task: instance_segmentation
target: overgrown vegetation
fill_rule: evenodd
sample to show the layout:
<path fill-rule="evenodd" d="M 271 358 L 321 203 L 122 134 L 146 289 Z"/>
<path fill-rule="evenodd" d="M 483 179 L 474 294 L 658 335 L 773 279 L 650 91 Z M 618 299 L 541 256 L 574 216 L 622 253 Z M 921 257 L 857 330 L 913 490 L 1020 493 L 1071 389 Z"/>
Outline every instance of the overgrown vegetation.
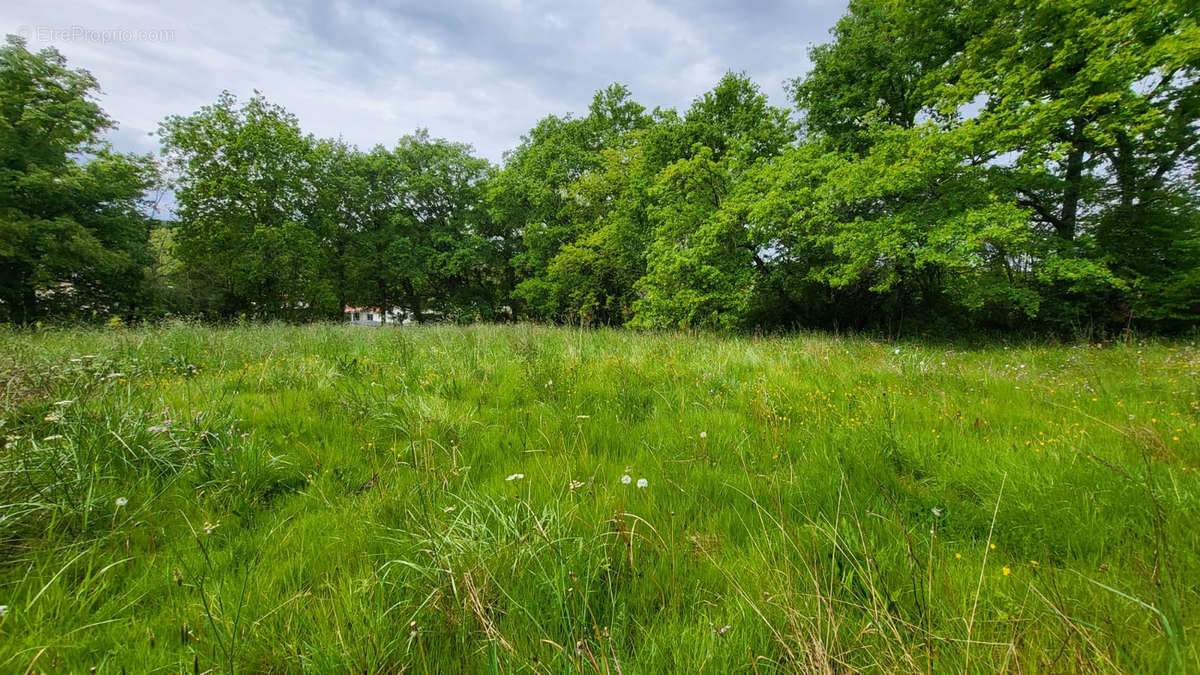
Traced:
<path fill-rule="evenodd" d="M 791 82 L 794 110 L 776 108 L 747 76 L 730 72 L 684 111 L 645 108 L 619 83 L 597 92 L 585 116 L 551 115 L 537 122 L 499 168 L 473 155 L 470 147 L 420 132 L 368 151 L 303 133 L 296 118 L 258 93 L 243 102 L 228 93 L 192 114 L 170 116 L 160 127 L 165 179 L 152 158 L 115 156 L 98 139 L 112 123 L 90 99 L 98 84 L 51 49 L 32 55 L 16 37 L 3 49 L 0 192 L 0 320 L 25 324 L 50 318 L 240 317 L 300 321 L 339 317 L 345 306 L 391 307 L 463 321 L 523 318 L 556 323 L 734 330 L 885 327 L 893 332 L 984 329 L 1114 333 L 1127 328 L 1173 332 L 1195 326 L 1200 314 L 1200 169 L 1195 160 L 1200 131 L 1200 33 L 1194 2 L 1125 0 L 853 0 L 827 43 L 811 49 L 812 70 Z M 138 195 L 165 180 L 178 199 L 177 220 L 149 223 L 136 210 Z"/>
<path fill-rule="evenodd" d="M 222 670 L 642 672 L 1191 671 L 1200 660 L 1194 638 L 1200 623 L 1200 435 L 1200 350 L 1192 343 L 1156 341 L 1101 345 L 898 343 L 818 335 L 763 339 L 518 326 L 432 327 L 379 330 L 330 325 L 213 327 L 172 322 L 152 328 L 0 333 L 0 432 L 0 671 Z"/>

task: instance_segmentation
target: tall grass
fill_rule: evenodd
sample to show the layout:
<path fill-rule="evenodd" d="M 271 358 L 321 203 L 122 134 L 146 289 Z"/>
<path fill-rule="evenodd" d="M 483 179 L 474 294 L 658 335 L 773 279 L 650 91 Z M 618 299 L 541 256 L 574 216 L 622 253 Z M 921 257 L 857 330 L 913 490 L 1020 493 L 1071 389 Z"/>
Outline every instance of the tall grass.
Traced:
<path fill-rule="evenodd" d="M 783 672 L 1196 671 L 1200 578 L 1200 348 L 1184 341 L 1097 345 L 897 343 L 821 335 L 763 339 L 506 326 L 444 327 L 252 326 L 223 328 L 171 323 L 149 328 L 0 333 L 0 606 L 0 671 L 292 671 Z"/>

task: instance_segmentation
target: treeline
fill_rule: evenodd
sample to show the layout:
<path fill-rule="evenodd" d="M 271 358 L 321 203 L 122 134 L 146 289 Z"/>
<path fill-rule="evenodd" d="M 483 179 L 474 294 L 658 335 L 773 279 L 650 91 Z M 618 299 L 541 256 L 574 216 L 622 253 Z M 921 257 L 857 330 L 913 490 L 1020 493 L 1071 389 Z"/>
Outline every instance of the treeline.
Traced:
<path fill-rule="evenodd" d="M 894 329 L 1181 329 L 1200 318 L 1200 34 L 1194 3 L 1078 0 L 853 0 L 827 43 L 811 50 L 812 70 L 789 83 L 795 109 L 779 109 L 745 76 L 730 72 L 685 111 L 644 108 L 619 84 L 597 91 L 586 116 L 547 116 L 496 166 L 471 154 L 471 147 L 418 133 L 369 151 L 303 133 L 294 117 L 257 94 L 242 103 L 227 93 L 211 106 L 161 123 L 162 161 L 114 153 L 98 139 L 111 122 L 90 98 L 97 84 L 50 49 L 33 55 L 14 37 L 3 48 L 0 199 L 0 320 L 27 322 L 50 317 L 151 317 L 162 314 L 307 320 L 339 317 L 344 305 L 396 307 L 455 320 L 527 319 L 578 324 L 751 330 L 799 326 Z M 159 221 L 147 216 L 146 191 L 165 183 L 175 194 L 177 220 Z"/>

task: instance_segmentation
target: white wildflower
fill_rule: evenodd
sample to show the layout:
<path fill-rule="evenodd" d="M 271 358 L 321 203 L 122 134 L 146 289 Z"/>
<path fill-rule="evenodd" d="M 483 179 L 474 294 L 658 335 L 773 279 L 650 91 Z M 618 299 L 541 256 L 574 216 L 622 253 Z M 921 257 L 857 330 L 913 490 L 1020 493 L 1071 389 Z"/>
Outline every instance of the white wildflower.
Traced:
<path fill-rule="evenodd" d="M 586 484 L 581 481 L 571 480 L 569 483 L 569 489 L 573 491 L 584 486 Z"/>
<path fill-rule="evenodd" d="M 637 487 L 640 488 L 646 488 L 648 485 L 648 480 L 644 478 L 640 479 L 638 479 L 637 483 Z"/>
<path fill-rule="evenodd" d="M 6 605 L 0 605 L 0 619 L 4 618 L 8 612 L 8 606 Z"/>
<path fill-rule="evenodd" d="M 631 483 L 632 481 L 632 477 L 628 474 L 624 474 L 620 479 L 622 484 L 626 484 L 627 485 Z"/>
<path fill-rule="evenodd" d="M 125 497 L 120 497 L 115 500 L 115 504 L 117 508 L 123 507 L 128 504 L 128 499 Z"/>
<path fill-rule="evenodd" d="M 899 348 L 895 348 L 893 353 L 897 355 L 899 355 L 901 350 Z"/>
<path fill-rule="evenodd" d="M 703 439 L 707 438 L 707 432 L 705 431 L 701 431 L 699 435 L 701 439 Z"/>
<path fill-rule="evenodd" d="M 941 517 L 943 513 L 943 509 L 940 507 L 933 507 L 932 512 L 935 517 Z"/>
<path fill-rule="evenodd" d="M 508 476 L 505 480 L 510 481 L 522 479 L 524 478 L 524 473 L 515 473 Z"/>

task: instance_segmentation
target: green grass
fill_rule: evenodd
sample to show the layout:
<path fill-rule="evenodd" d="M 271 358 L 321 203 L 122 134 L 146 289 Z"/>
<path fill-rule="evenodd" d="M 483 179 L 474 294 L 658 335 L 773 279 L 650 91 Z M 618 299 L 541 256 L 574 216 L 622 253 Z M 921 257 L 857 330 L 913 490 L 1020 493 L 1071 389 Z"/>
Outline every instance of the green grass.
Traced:
<path fill-rule="evenodd" d="M 149 328 L 0 333 L 0 401 L 5 442 L 0 469 L 0 671 L 100 671 L 603 672 L 1196 671 L 1200 622 L 1200 352 L 1193 343 L 1157 341 L 1110 346 L 895 344 L 819 335 L 761 339 L 509 326 L 386 328 L 336 326 L 215 328 L 178 323 Z"/>

